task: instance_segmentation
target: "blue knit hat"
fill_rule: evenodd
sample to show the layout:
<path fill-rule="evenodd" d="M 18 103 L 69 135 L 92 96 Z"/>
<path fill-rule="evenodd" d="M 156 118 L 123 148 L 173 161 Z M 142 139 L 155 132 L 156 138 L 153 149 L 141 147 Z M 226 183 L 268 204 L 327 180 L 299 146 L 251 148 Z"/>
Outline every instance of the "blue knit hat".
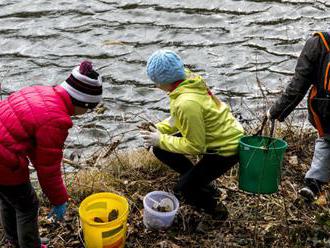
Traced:
<path fill-rule="evenodd" d="M 147 64 L 147 74 L 150 79 L 157 84 L 164 84 L 173 83 L 177 81 L 185 79 L 184 65 L 181 59 L 175 52 L 168 50 L 160 50 L 153 53 L 149 58 Z"/>

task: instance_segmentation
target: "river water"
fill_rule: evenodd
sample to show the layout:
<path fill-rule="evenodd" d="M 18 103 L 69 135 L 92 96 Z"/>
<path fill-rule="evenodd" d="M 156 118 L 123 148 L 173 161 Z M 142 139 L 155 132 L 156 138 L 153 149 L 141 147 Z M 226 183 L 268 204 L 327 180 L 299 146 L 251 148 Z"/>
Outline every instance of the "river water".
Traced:
<path fill-rule="evenodd" d="M 104 144 L 120 138 L 122 148 L 141 146 L 141 140 L 137 139 L 136 125 L 143 120 L 157 121 L 168 115 L 168 100 L 166 94 L 155 88 L 147 78 L 145 71 L 146 61 L 149 55 L 156 50 L 162 48 L 175 50 L 184 60 L 186 66 L 204 76 L 213 92 L 233 107 L 234 113 L 243 120 L 251 120 L 255 118 L 254 113 L 264 111 L 265 105 L 260 88 L 265 88 L 264 94 L 268 94 L 270 99 L 274 93 L 282 89 L 292 76 L 297 58 L 306 39 L 314 32 L 328 29 L 330 22 L 330 2 L 325 0 L 210 0 L 202 1 L 190 0 L 174 1 L 130 0 L 122 1 L 92 0 L 86 1 L 0 0 L 0 75 L 2 90 L 2 97 L 25 86 L 36 84 L 51 85 L 59 83 L 67 78 L 72 68 L 84 59 L 90 59 L 103 76 L 104 84 L 104 105 L 107 110 L 103 113 L 93 113 L 74 119 L 75 125 L 68 138 L 66 154 L 89 150 L 97 144 Z"/>

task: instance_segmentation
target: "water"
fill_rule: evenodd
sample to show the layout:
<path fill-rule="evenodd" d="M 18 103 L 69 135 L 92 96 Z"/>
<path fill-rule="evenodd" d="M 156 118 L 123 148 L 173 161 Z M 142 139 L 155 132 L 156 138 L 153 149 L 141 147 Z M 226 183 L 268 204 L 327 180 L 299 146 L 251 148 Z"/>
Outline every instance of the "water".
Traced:
<path fill-rule="evenodd" d="M 232 106 L 234 112 L 243 119 L 251 119 L 255 111 L 263 111 L 261 104 L 261 92 L 256 78 L 268 89 L 270 95 L 283 87 L 292 76 L 297 58 L 307 37 L 314 32 L 329 28 L 330 3 L 325 0 L 246 0 L 200 1 L 190 0 L 176 1 L 172 0 L 164 1 L 120 1 L 92 0 L 88 1 L 0 0 L 0 77 L 4 96 L 27 85 L 37 84 L 52 85 L 61 82 L 67 78 L 72 68 L 85 58 L 91 60 L 104 77 L 104 102 L 107 109 L 103 114 L 91 113 L 75 120 L 75 127 L 71 130 L 68 141 L 66 154 L 78 154 L 83 150 L 120 138 L 122 147 L 133 147 L 141 145 L 141 141 L 137 138 L 136 125 L 144 119 L 156 121 L 168 116 L 168 100 L 166 94 L 155 88 L 147 78 L 145 71 L 146 60 L 151 53 L 160 48 L 172 49 L 179 53 L 184 60 L 186 65 L 204 76 L 215 94 Z"/>

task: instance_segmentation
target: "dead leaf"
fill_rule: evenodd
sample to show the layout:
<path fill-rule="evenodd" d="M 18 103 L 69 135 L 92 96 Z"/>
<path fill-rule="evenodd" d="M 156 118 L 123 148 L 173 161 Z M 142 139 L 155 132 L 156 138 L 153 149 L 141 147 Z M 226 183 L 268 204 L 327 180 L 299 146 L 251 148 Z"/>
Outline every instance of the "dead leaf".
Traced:
<path fill-rule="evenodd" d="M 322 192 L 318 198 L 318 199 L 314 201 L 315 204 L 321 206 L 325 206 L 327 203 L 326 197 L 324 192 Z"/>
<path fill-rule="evenodd" d="M 289 163 L 293 165 L 298 165 L 298 158 L 295 154 L 294 156 L 290 156 L 289 159 Z"/>

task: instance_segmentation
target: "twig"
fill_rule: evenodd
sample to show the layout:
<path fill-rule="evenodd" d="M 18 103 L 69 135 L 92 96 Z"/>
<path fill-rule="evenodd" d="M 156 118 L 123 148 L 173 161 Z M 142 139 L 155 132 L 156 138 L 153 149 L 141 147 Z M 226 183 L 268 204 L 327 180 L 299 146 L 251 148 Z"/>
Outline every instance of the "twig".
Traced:
<path fill-rule="evenodd" d="M 287 229 L 288 239 L 289 247 L 291 247 L 291 242 L 292 244 L 291 240 L 290 231 L 290 225 L 288 219 L 288 213 L 286 204 L 285 199 L 285 197 L 281 191 L 281 194 L 283 202 L 283 206 L 285 211 L 284 210 L 285 214 L 285 221 Z"/>
<path fill-rule="evenodd" d="M 254 237 L 255 247 L 258 247 L 258 232 L 257 223 L 258 211 L 255 211 L 254 220 Z M 257 209 L 259 209 L 260 201 L 259 195 L 257 195 Z"/>
<path fill-rule="evenodd" d="M 78 236 L 81 243 L 83 247 L 81 248 L 85 248 L 85 244 L 83 239 L 81 235 L 82 230 L 81 227 L 79 227 L 78 232 Z"/>
<path fill-rule="evenodd" d="M 120 140 L 117 140 L 113 142 L 107 147 L 106 148 L 104 152 L 100 152 L 100 153 L 95 160 L 94 165 L 95 166 L 97 166 L 98 162 L 103 158 L 110 156 L 113 151 L 119 146 L 120 142 Z"/>
<path fill-rule="evenodd" d="M 62 162 L 63 160 L 63 164 L 64 163 L 68 164 L 73 167 L 77 169 L 83 169 L 84 167 L 77 163 L 73 161 L 66 158 L 63 158 Z"/>

